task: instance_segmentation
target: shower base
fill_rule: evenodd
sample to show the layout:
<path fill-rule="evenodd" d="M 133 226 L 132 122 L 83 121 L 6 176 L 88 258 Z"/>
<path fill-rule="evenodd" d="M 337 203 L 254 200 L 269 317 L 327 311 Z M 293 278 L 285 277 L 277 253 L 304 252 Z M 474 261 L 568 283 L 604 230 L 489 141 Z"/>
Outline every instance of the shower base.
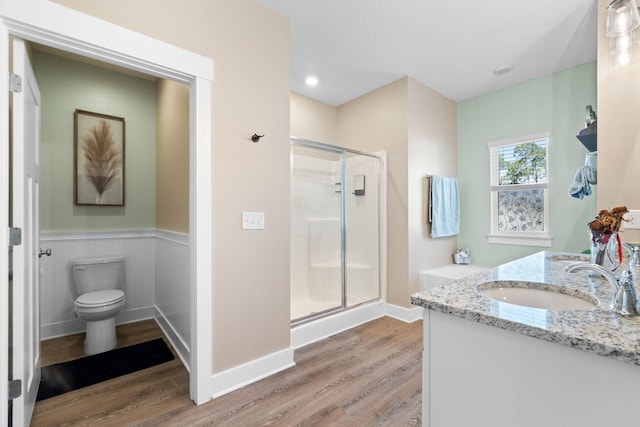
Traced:
<path fill-rule="evenodd" d="M 307 322 L 293 325 L 291 329 L 291 346 L 295 349 L 315 342 L 385 315 L 385 305 L 383 301 L 376 300 L 376 301 L 367 302 L 351 308 L 334 312 Z"/>

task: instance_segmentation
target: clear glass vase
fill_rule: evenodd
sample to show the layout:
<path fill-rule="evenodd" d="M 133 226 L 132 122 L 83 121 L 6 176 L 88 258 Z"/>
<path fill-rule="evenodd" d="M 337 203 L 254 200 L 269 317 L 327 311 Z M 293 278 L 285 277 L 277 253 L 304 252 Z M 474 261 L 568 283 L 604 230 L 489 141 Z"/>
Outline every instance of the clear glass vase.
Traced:
<path fill-rule="evenodd" d="M 612 271 L 616 270 L 620 264 L 622 252 L 621 244 L 619 240 L 616 232 L 612 233 L 608 233 L 590 230 L 591 242 L 591 246 L 590 250 L 591 256 L 591 263 L 599 265 Z"/>

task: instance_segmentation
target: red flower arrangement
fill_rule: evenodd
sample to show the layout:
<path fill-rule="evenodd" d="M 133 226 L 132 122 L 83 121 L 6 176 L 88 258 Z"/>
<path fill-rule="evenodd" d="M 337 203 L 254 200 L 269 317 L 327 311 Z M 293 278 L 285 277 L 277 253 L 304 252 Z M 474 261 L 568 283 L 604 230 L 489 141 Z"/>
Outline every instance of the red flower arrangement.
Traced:
<path fill-rule="evenodd" d="M 606 249 L 612 235 L 616 234 L 616 240 L 615 244 L 617 245 L 616 251 L 619 259 L 617 264 L 622 263 L 622 246 L 618 232 L 623 221 L 627 221 L 623 216 L 629 212 L 626 206 L 615 207 L 611 210 L 601 210 L 596 218 L 592 221 L 588 223 L 590 230 L 594 247 L 598 248 L 595 258 L 595 264 L 603 265 Z"/>

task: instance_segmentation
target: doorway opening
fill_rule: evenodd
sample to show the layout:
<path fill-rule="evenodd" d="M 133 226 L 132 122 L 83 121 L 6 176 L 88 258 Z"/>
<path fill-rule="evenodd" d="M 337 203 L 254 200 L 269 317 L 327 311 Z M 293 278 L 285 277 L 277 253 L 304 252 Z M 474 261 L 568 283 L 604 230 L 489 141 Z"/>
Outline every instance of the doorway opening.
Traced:
<path fill-rule="evenodd" d="M 41 96 L 40 215 L 40 246 L 49 256 L 40 257 L 40 324 L 43 368 L 52 358 L 45 351 L 51 339 L 85 333 L 88 324 L 77 316 L 74 303 L 79 296 L 74 275 L 70 273 L 70 265 L 80 259 L 114 257 L 123 257 L 125 279 L 118 284 L 126 300 L 115 319 L 116 326 L 153 318 L 160 326 L 185 366 L 189 368 L 190 310 L 189 291 L 178 284 L 189 283 L 189 87 L 183 84 L 119 68 L 33 43 L 31 57 Z M 124 127 L 122 145 L 116 150 L 119 158 L 125 159 L 124 202 L 122 206 L 87 203 L 76 204 L 72 176 L 86 173 L 80 166 L 81 155 L 78 151 L 84 142 L 80 134 L 74 134 L 74 112 L 77 108 L 104 117 L 120 116 Z M 122 343 L 118 339 L 117 346 L 127 345 L 127 336 Z"/>
<path fill-rule="evenodd" d="M 10 35 L 22 39 L 141 72 L 187 84 L 190 88 L 189 185 L 189 207 L 190 321 L 190 396 L 198 405 L 211 399 L 212 342 L 211 319 L 212 292 L 211 241 L 211 87 L 213 64 L 211 60 L 103 21 L 93 20 L 87 25 L 85 15 L 47 1 L 38 13 L 30 14 L 20 5 L 6 4 L 0 13 L 0 34 L 2 45 L 0 62 L 6 89 L 9 79 L 9 58 L 7 54 Z M 0 138 L 0 191 L 3 197 L 3 207 L 0 211 L 0 231 L 8 242 L 8 198 L 9 135 L 3 134 Z M 8 380 L 9 327 L 7 318 L 2 317 L 0 331 L 0 353 L 2 357 L 0 381 Z M 1 94 L 0 114 L 5 130 L 9 122 L 9 97 L 7 89 Z M 3 289 L 0 301 L 0 312 L 7 313 L 9 306 L 8 277 L 0 277 L 0 285 Z M 0 393 L 0 415 L 8 420 L 8 391 L 5 387 Z M 8 251 L 1 251 L 0 265 L 8 267 Z"/>

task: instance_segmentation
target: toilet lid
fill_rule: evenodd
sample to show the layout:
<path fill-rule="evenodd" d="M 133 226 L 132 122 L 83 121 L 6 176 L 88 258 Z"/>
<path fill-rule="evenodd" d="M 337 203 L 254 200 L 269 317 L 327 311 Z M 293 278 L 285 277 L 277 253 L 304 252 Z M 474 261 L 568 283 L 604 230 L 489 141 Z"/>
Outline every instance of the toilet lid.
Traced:
<path fill-rule="evenodd" d="M 76 303 L 83 306 L 100 306 L 108 304 L 112 304 L 117 303 L 124 299 L 125 296 L 123 290 L 107 290 L 101 291 L 92 292 L 80 295 L 77 299 Z"/>

